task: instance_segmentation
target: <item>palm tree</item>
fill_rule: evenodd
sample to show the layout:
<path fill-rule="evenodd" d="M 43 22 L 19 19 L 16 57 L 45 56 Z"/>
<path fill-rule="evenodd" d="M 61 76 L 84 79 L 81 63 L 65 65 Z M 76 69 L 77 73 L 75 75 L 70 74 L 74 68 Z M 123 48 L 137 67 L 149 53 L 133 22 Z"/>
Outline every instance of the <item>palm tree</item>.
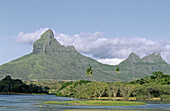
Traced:
<path fill-rule="evenodd" d="M 86 76 L 85 74 L 86 78 L 88 76 L 91 76 L 89 77 L 93 76 L 93 71 L 92 66 L 89 66 L 87 70 L 86 71 Z"/>
<path fill-rule="evenodd" d="M 117 76 L 117 80 L 118 82 L 118 78 L 119 70 L 119 66 L 117 66 L 116 69 Z"/>

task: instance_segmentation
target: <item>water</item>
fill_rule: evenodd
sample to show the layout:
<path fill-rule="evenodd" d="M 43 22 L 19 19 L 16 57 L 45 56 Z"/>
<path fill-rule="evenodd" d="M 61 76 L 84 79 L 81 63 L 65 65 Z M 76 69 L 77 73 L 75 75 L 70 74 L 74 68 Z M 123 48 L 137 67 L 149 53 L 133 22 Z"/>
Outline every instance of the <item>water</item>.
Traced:
<path fill-rule="evenodd" d="M 49 104 L 51 105 L 43 104 L 43 102 L 48 101 L 67 101 L 74 100 L 76 99 L 65 97 L 56 97 L 53 95 L 0 95 L 0 111 L 60 111 L 68 109 L 104 109 L 109 110 L 107 109 L 114 110 L 131 110 L 135 111 L 139 110 L 148 111 L 156 111 L 154 110 L 161 111 L 170 111 L 170 104 L 166 103 L 161 104 L 159 103 L 148 103 L 147 105 L 135 106 L 80 106 L 62 105 L 57 105 Z"/>

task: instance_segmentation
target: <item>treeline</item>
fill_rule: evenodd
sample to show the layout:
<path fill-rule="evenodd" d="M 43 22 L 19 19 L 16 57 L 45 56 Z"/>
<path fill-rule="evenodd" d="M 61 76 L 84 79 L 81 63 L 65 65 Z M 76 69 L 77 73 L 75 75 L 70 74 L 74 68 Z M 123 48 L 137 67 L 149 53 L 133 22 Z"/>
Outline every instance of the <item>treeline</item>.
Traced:
<path fill-rule="evenodd" d="M 56 94 L 57 90 L 59 90 L 62 84 L 66 82 L 64 81 L 57 81 L 51 80 L 53 81 L 24 81 L 24 83 L 28 84 L 26 85 L 34 84 L 38 86 L 44 87 L 48 86 L 50 88 L 48 92 L 50 93 L 48 94 L 54 94 L 52 95 Z"/>
<path fill-rule="evenodd" d="M 86 99 L 90 99 L 98 97 L 98 98 L 103 97 L 111 97 L 109 98 L 124 97 L 127 101 L 129 97 L 136 97 L 137 100 L 150 100 L 155 97 L 157 97 L 161 99 L 161 100 L 165 100 L 170 99 L 170 75 L 165 75 L 161 72 L 154 72 L 152 76 L 145 77 L 141 79 L 135 80 L 137 81 L 123 82 L 108 82 L 92 81 L 88 81 L 84 80 L 68 82 L 64 83 L 63 84 L 59 90 L 57 92 L 56 96 L 65 96 L 69 97 Z"/>
<path fill-rule="evenodd" d="M 6 76 L 5 78 L 0 81 L 0 92 L 4 92 L 6 93 L 10 92 L 17 93 L 43 93 L 48 94 L 48 92 L 49 88 L 47 87 L 35 86 L 37 85 L 33 84 L 28 85 L 22 82 L 21 80 L 17 79 L 12 79 L 11 76 Z"/>

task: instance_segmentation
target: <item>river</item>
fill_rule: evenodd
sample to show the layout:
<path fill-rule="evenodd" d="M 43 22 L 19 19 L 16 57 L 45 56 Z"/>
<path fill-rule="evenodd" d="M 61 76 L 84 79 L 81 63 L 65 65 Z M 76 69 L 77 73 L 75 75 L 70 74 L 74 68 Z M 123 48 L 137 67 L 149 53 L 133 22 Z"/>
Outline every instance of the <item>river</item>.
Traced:
<path fill-rule="evenodd" d="M 76 99 L 65 97 L 57 97 L 54 95 L 0 95 L 0 111 L 61 111 L 71 109 L 85 109 L 89 110 L 93 109 L 104 109 L 108 110 L 109 109 L 114 111 L 115 110 L 127 110 L 136 111 L 140 110 L 147 111 L 170 111 L 170 104 L 168 103 L 159 103 L 161 102 L 153 103 L 151 102 L 146 105 L 136 106 L 80 106 L 62 105 L 55 105 L 49 104 L 51 105 L 43 104 L 43 102 L 48 101 L 65 101 L 74 100 Z M 94 110 L 96 111 L 98 110 Z"/>

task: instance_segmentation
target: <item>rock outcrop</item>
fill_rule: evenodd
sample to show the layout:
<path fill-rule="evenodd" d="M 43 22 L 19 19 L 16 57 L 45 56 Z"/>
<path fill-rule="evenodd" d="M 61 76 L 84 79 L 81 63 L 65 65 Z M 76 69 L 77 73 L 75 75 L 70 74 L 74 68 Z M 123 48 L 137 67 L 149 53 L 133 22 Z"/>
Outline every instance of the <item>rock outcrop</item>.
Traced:
<path fill-rule="evenodd" d="M 29 54 L 7 63 L 0 66 L 0 78 L 4 78 L 5 76 L 10 75 L 15 78 L 18 78 L 24 80 L 72 80 L 89 79 L 89 78 L 85 76 L 86 69 L 91 65 L 94 70 L 94 74 L 93 79 L 99 81 L 116 81 L 117 76 L 115 71 L 116 67 L 117 66 L 108 65 L 100 63 L 92 58 L 86 57 L 82 55 L 72 46 L 70 46 L 66 47 L 61 45 L 54 37 L 53 31 L 49 29 L 44 33 L 42 34 L 41 38 L 34 43 L 33 48 L 33 52 Z M 155 55 L 157 54 L 154 53 L 145 57 L 141 59 L 135 54 L 131 53 L 127 59 L 122 62 L 118 65 L 120 70 L 119 73 L 119 80 L 126 81 L 135 79 L 149 75 L 154 71 L 161 71 L 165 73 L 166 74 L 170 74 L 170 66 L 161 58 L 160 54 Z"/>

